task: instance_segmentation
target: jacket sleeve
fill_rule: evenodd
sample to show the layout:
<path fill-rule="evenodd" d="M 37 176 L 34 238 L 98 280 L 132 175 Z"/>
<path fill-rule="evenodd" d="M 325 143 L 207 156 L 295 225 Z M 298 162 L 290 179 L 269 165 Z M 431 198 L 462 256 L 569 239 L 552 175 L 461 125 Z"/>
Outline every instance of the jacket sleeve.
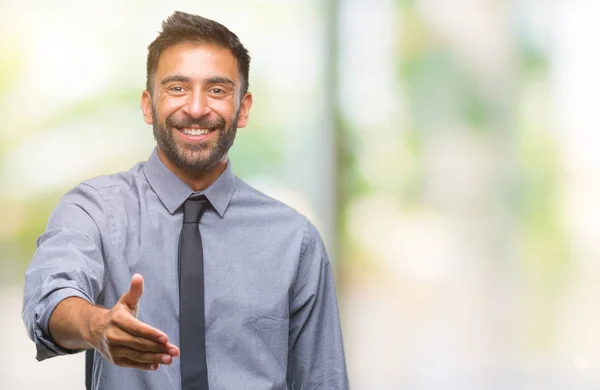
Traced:
<path fill-rule="evenodd" d="M 307 220 L 300 258 L 297 280 L 295 281 L 290 303 L 290 327 L 288 351 L 288 366 L 287 379 L 288 387 L 292 389 L 348 389 L 348 382 L 340 322 L 332 269 L 323 243 L 317 231 Z"/>
<path fill-rule="evenodd" d="M 45 232 L 37 239 L 37 249 L 26 271 L 22 315 L 29 337 L 35 342 L 37 353 L 36 357 L 39 361 L 56 356 L 77 352 L 64 349 L 53 341 L 48 330 L 48 323 L 53 311 L 60 302 L 69 297 L 80 297 L 94 304 L 102 289 L 104 271 L 101 232 L 107 228 L 104 205 L 101 197 L 97 190 L 85 184 L 81 184 L 66 194 L 51 214 Z"/>

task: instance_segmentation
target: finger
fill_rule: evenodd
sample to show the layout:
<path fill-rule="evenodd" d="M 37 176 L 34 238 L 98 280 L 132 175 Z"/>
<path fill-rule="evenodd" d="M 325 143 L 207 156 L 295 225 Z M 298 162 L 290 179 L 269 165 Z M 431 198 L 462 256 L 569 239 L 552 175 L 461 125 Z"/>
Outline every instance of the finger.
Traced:
<path fill-rule="evenodd" d="M 166 344 L 168 341 L 168 336 L 163 332 L 139 320 L 129 313 L 124 310 L 115 314 L 113 318 L 113 323 L 124 331 L 133 336 L 144 338 L 162 344 Z"/>
<path fill-rule="evenodd" d="M 170 354 L 175 357 L 179 356 L 180 352 L 179 348 L 173 344 L 169 343 L 166 344 L 169 355 Z"/>
<path fill-rule="evenodd" d="M 123 357 L 135 362 L 139 363 L 150 364 L 164 364 L 168 365 L 172 363 L 173 358 L 171 355 L 162 353 L 142 352 L 138 350 L 128 347 L 122 346 L 111 350 L 111 356 L 113 356 L 113 360 Z"/>
<path fill-rule="evenodd" d="M 158 343 L 143 337 L 138 337 L 130 334 L 122 329 L 114 327 L 107 333 L 106 338 L 109 348 L 118 348 L 123 346 L 143 352 L 148 352 L 168 354 L 174 355 L 173 346 L 169 344 Z M 178 348 L 176 352 L 178 356 Z"/>
<path fill-rule="evenodd" d="M 154 371 L 158 369 L 159 365 L 155 363 L 155 364 L 140 363 L 132 360 L 125 357 L 121 357 L 123 358 L 115 359 L 113 363 L 121 367 L 132 368 L 146 370 L 150 371 Z"/>
<path fill-rule="evenodd" d="M 143 293 L 144 289 L 144 282 L 143 277 L 139 274 L 134 274 L 132 277 L 130 287 L 129 289 L 120 299 L 121 302 L 126 304 L 131 310 L 136 311 L 137 309 L 138 303 Z"/>

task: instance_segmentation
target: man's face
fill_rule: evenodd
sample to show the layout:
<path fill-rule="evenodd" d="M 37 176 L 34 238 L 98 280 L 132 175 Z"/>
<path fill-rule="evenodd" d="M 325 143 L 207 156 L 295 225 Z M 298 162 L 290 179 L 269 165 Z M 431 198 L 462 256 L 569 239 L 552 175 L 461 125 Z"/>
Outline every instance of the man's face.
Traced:
<path fill-rule="evenodd" d="M 237 127 L 245 127 L 252 99 L 249 93 L 240 101 L 240 78 L 235 58 L 228 49 L 205 44 L 189 43 L 181 43 L 168 48 L 161 53 L 154 80 L 154 90 L 151 97 L 148 91 L 144 92 L 141 105 L 146 122 L 153 125 L 154 136 L 160 149 L 170 162 L 179 168 L 189 171 L 207 171 L 212 168 L 219 162 L 226 162 L 228 150 L 234 142 Z"/>

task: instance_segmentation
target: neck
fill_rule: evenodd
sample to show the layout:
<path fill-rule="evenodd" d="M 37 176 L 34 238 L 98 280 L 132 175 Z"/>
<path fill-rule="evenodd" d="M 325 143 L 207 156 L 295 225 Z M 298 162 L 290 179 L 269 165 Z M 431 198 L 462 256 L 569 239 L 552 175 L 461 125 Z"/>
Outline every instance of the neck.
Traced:
<path fill-rule="evenodd" d="M 191 188 L 195 192 L 202 191 L 212 184 L 216 180 L 217 180 L 227 167 L 228 156 L 226 152 L 223 156 L 213 167 L 206 171 L 190 171 L 177 166 L 174 164 L 167 158 L 159 147 L 158 150 L 158 156 L 165 166 L 177 176 L 181 180 Z"/>

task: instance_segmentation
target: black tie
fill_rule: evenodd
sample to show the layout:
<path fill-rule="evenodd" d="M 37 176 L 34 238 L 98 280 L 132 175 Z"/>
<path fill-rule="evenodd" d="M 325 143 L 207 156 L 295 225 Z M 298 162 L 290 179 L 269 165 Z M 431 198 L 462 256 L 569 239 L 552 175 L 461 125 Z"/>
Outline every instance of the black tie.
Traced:
<path fill-rule="evenodd" d="M 202 243 L 198 224 L 207 202 L 206 198 L 202 195 L 189 197 L 184 204 L 184 210 L 183 225 L 181 235 L 179 259 L 180 313 L 179 325 L 180 329 L 180 357 L 182 390 L 208 390 L 208 384 L 205 342 L 204 286 L 204 268 Z"/>

